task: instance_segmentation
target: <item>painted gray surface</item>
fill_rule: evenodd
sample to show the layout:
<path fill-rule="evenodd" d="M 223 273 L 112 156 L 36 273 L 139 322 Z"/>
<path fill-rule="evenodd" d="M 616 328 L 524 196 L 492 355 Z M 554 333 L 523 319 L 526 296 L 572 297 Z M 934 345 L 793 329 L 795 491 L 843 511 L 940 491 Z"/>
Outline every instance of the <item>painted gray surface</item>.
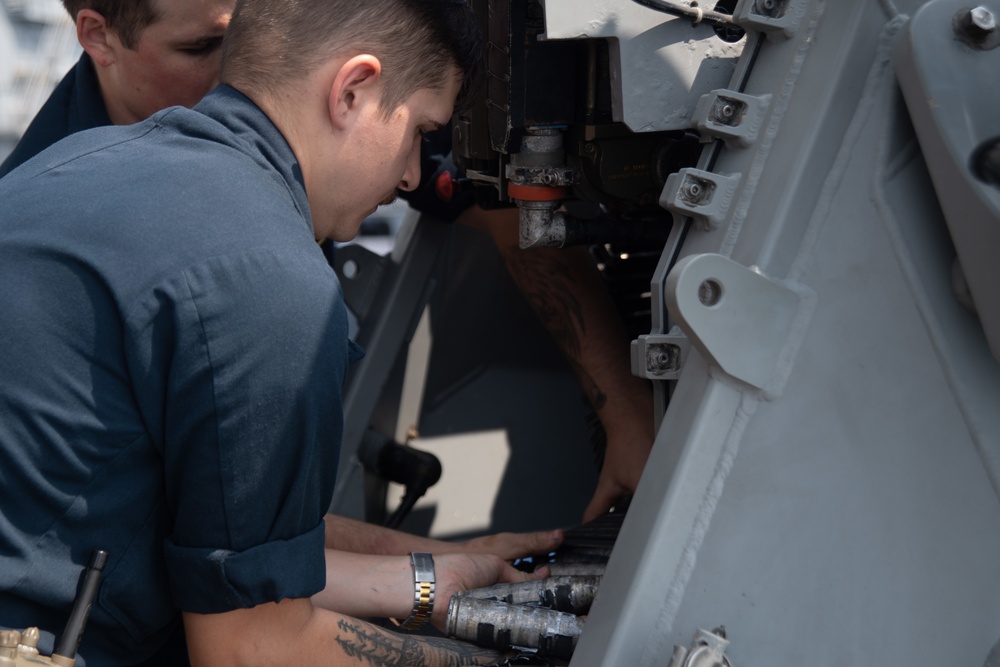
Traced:
<path fill-rule="evenodd" d="M 1000 188 L 979 180 L 973 173 L 971 157 L 980 143 L 1000 137 L 1000 88 L 997 84 L 997 73 L 1000 69 L 1000 28 L 996 23 L 1000 13 L 1000 2 L 982 2 L 975 5 L 984 25 L 994 24 L 988 32 L 974 26 L 963 27 L 963 15 L 970 9 L 964 2 L 930 2 L 915 14 L 897 41 L 893 61 L 921 145 L 925 153 L 933 156 L 928 166 L 961 261 L 961 267 L 979 311 L 994 357 L 1000 360 L 1000 292 L 995 288 L 1000 281 L 1000 264 L 996 260 L 996 249 L 1000 244 Z"/>
<path fill-rule="evenodd" d="M 736 59 L 742 50 L 743 41 L 730 45 L 716 38 L 712 28 L 705 24 L 692 28 L 691 21 L 656 11 L 628 0 L 544 0 L 546 19 L 546 35 L 547 39 L 606 38 L 611 40 L 613 78 L 612 87 L 615 120 L 623 122 L 635 132 L 681 129 L 688 127 L 690 117 L 701 95 L 715 88 L 725 86 L 731 76 Z"/>
<path fill-rule="evenodd" d="M 725 625 L 731 642 L 727 654 L 736 665 L 983 665 L 1000 635 L 1000 506 L 997 489 L 1000 436 L 1000 367 L 990 354 L 980 322 L 959 306 L 948 285 L 954 250 L 890 65 L 891 47 L 911 8 L 903 3 L 792 1 L 803 17 L 799 28 L 788 40 L 769 37 L 750 77 L 748 94 L 773 94 L 771 110 L 756 145 L 722 152 L 715 171 L 740 175 L 740 191 L 720 228 L 691 230 L 681 254 L 717 253 L 790 287 L 811 290 L 816 298 L 809 316 L 772 345 L 794 341 L 794 354 L 776 357 L 773 370 L 784 379 L 779 391 L 767 393 L 739 381 L 695 352 L 685 366 L 571 666 L 663 665 L 675 644 L 687 645 L 696 629 Z M 740 336 L 739 322 L 733 320 L 729 345 L 748 356 L 760 352 Z"/>

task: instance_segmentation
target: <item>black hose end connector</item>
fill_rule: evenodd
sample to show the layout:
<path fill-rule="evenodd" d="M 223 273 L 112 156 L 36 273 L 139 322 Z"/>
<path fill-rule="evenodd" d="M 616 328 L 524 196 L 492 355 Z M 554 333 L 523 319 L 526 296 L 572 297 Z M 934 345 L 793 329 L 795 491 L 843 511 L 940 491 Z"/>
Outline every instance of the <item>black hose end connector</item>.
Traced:
<path fill-rule="evenodd" d="M 359 452 L 359 460 L 366 469 L 384 479 L 405 486 L 405 492 L 400 506 L 386 521 L 384 525 L 391 528 L 397 527 L 409 512 L 418 499 L 424 495 L 428 489 L 439 481 L 442 473 L 442 467 L 439 459 L 431 453 L 397 443 L 389 438 L 369 429 L 362 442 Z"/>

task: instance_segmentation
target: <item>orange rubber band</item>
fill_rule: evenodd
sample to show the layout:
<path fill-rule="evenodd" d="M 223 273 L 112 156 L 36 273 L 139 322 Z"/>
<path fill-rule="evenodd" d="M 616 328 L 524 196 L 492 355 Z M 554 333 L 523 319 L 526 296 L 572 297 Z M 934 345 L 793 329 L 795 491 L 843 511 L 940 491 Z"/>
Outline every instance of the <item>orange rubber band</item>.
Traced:
<path fill-rule="evenodd" d="M 564 199 L 566 195 L 566 187 L 560 187 L 523 185 L 508 183 L 507 188 L 508 197 L 512 199 L 528 201 L 552 201 Z"/>

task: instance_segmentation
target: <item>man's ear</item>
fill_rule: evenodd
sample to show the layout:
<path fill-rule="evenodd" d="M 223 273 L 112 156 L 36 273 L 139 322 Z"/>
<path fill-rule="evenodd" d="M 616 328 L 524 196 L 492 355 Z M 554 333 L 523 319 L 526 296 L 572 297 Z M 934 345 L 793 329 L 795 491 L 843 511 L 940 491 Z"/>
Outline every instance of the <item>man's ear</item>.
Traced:
<path fill-rule="evenodd" d="M 369 54 L 361 54 L 348 59 L 337 71 L 330 86 L 328 102 L 331 121 L 335 127 L 343 129 L 348 126 L 365 105 L 373 102 L 377 104 L 380 98 L 381 88 L 381 62 L 376 56 Z"/>
<path fill-rule="evenodd" d="M 117 59 L 117 49 L 121 46 L 116 34 L 113 34 L 103 15 L 91 9 L 82 9 L 77 13 L 76 22 L 77 37 L 80 44 L 98 66 L 106 67 L 114 63 Z"/>

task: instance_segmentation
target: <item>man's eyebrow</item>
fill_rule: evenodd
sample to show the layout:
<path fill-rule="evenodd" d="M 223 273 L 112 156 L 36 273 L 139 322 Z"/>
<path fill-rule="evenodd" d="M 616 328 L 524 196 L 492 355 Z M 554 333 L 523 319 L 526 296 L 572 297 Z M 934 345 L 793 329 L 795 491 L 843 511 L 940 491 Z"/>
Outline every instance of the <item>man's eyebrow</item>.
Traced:
<path fill-rule="evenodd" d="M 188 48 L 201 48 L 210 46 L 214 46 L 222 41 L 224 35 L 221 34 L 217 35 L 206 35 L 185 39 L 179 39 L 174 42 L 175 47 Z"/>

